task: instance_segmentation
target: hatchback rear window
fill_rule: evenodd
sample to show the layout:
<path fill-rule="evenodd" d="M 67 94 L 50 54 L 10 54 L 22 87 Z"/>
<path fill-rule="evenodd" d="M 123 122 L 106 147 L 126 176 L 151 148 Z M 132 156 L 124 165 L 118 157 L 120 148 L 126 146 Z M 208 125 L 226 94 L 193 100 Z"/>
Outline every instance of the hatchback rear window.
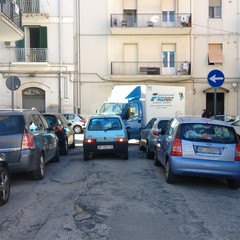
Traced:
<path fill-rule="evenodd" d="M 88 130 L 98 131 L 111 130 L 120 130 L 122 129 L 121 122 L 116 118 L 93 118 L 95 119 L 91 119 L 91 121 L 89 123 Z"/>
<path fill-rule="evenodd" d="M 1 115 L 0 118 L 0 136 L 6 135 L 10 135 L 23 133 L 25 124 L 24 121 L 23 116 L 15 116 Z"/>
<path fill-rule="evenodd" d="M 233 128 L 225 126 L 209 124 L 194 124 L 190 123 L 192 124 L 181 124 L 179 127 L 178 132 L 177 134 L 179 138 L 187 140 L 196 141 L 205 141 L 219 143 L 226 143 L 230 144 L 231 143 L 235 143 L 238 141 L 237 136 Z"/>

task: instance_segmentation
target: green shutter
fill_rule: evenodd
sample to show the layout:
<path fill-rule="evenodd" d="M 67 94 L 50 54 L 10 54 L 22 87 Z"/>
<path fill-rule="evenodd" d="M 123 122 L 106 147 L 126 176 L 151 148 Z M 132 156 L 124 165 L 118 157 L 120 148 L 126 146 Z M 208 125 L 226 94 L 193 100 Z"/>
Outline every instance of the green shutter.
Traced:
<path fill-rule="evenodd" d="M 40 48 L 47 48 L 47 27 L 40 27 Z"/>
<path fill-rule="evenodd" d="M 24 48 L 24 39 L 17 41 L 16 42 L 16 47 L 19 48 Z"/>

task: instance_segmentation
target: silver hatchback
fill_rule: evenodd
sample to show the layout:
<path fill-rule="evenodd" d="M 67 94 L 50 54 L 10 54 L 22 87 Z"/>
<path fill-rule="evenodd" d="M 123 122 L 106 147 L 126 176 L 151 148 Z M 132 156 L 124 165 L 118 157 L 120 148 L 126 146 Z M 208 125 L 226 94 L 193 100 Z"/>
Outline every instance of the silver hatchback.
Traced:
<path fill-rule="evenodd" d="M 185 175 L 217 178 L 226 179 L 229 187 L 232 188 L 239 188 L 240 184 L 240 146 L 239 139 L 234 128 L 227 123 L 211 119 L 203 118 L 189 118 L 175 118 L 171 120 L 165 133 L 159 137 L 156 144 L 155 157 L 155 165 L 163 165 L 166 169 L 166 181 L 169 183 L 174 183 L 177 175 Z"/>
<path fill-rule="evenodd" d="M 160 131 L 164 129 L 170 119 L 171 118 L 165 118 L 155 117 L 157 118 L 152 118 L 147 124 L 146 126 L 142 128 L 140 132 L 139 149 L 141 150 L 145 150 L 146 152 L 146 158 L 151 159 L 154 157 L 155 148 L 155 144 L 158 137 L 159 137 Z"/>

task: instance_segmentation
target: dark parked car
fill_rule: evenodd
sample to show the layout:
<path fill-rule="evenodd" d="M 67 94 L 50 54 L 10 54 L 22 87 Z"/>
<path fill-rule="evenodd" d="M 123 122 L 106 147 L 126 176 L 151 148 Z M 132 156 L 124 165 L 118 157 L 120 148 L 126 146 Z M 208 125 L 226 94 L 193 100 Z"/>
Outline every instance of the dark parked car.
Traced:
<path fill-rule="evenodd" d="M 83 133 L 83 132 L 85 129 L 86 121 L 87 123 L 86 119 L 79 114 L 71 113 L 65 113 L 62 115 L 64 115 L 68 122 L 72 124 L 72 127 L 73 129 L 76 134 Z"/>
<path fill-rule="evenodd" d="M 44 178 L 45 168 L 45 163 L 51 160 L 58 162 L 59 158 L 58 139 L 42 114 L 35 110 L 0 110 L 0 154 L 5 157 L 5 159 L 8 164 L 10 172 L 31 172 L 33 179 L 38 180 Z"/>
<path fill-rule="evenodd" d="M 1 153 L 0 156 L 0 206 L 6 204 L 8 201 L 10 194 L 10 173 L 9 171 L 7 162 L 5 160 L 5 154 Z"/>
<path fill-rule="evenodd" d="M 145 150 L 146 152 L 146 156 L 148 159 L 152 159 L 154 156 L 155 148 L 155 144 L 157 139 L 159 135 L 161 130 L 163 130 L 166 126 L 170 118 L 165 118 L 155 117 L 157 118 L 152 118 L 147 124 L 146 126 L 142 128 L 140 132 L 139 149 L 141 150 Z"/>
<path fill-rule="evenodd" d="M 43 115 L 46 119 L 52 128 L 54 129 L 59 141 L 59 146 L 60 154 L 63 155 L 67 155 L 68 153 L 68 149 L 71 148 L 75 148 L 75 134 L 72 128 L 70 127 L 71 125 L 61 113 L 43 113 Z"/>
<path fill-rule="evenodd" d="M 166 133 L 159 137 L 156 144 L 155 161 L 155 165 L 159 165 L 161 163 L 166 169 L 166 181 L 169 183 L 174 183 L 176 179 L 176 176 L 183 175 L 218 178 L 227 180 L 228 186 L 231 188 L 239 188 L 240 184 L 240 146 L 239 139 L 234 128 L 226 122 L 204 118 L 186 118 L 177 118 L 170 120 Z"/>

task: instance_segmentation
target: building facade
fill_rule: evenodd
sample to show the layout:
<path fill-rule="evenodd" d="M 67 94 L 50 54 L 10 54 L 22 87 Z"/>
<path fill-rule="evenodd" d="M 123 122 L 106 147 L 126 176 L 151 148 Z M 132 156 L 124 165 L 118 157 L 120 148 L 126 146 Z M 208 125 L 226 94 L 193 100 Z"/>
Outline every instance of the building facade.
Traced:
<path fill-rule="evenodd" d="M 202 109 L 206 109 L 210 114 L 214 114 L 214 105 L 216 101 L 216 114 L 240 114 L 239 94 L 239 1 L 205 0 L 198 1 L 188 0 L 104 0 L 100 1 L 88 0 L 81 0 L 76 8 L 78 19 L 78 24 L 76 36 L 78 37 L 77 45 L 78 61 L 76 80 L 79 84 L 78 92 L 80 97 L 81 109 L 84 114 L 91 115 L 107 99 L 114 85 L 127 84 L 165 85 L 170 87 L 179 86 L 184 86 L 186 90 L 186 115 L 201 115 Z M 212 88 L 208 81 L 208 74 L 214 70 L 220 70 L 225 77 L 223 86 Z"/>
<path fill-rule="evenodd" d="M 36 107 L 41 111 L 79 112 L 87 117 L 93 114 L 109 96 L 114 85 L 163 85 L 171 87 L 184 86 L 186 95 L 186 115 L 201 115 L 202 109 L 206 109 L 210 114 L 214 114 L 214 107 L 216 103 L 216 114 L 240 114 L 239 78 L 240 74 L 239 69 L 239 20 L 240 0 L 203 0 L 199 1 L 189 0 L 100 0 L 16 0 L 23 14 L 24 40 L 20 41 L 0 42 L 0 87 L 1 96 L 0 107 L 9 108 L 11 104 L 11 91 L 7 89 L 5 82 L 9 76 L 18 76 L 21 81 L 21 85 L 14 93 L 14 103 L 15 107 L 23 108 Z M 214 70 L 218 70 L 225 74 L 224 83 L 220 87 L 214 88 L 209 84 L 208 74 Z"/>
<path fill-rule="evenodd" d="M 74 30 L 73 17 L 73 1 L 63 0 L 17 0 L 15 1 L 22 13 L 22 30 L 24 33 L 24 38 L 19 41 L 15 41 L 9 40 L 9 42 L 4 41 L 0 42 L 0 80 L 1 86 L 0 90 L 1 96 L 1 108 L 10 108 L 13 100 L 13 104 L 15 108 L 29 108 L 36 107 L 40 112 L 55 111 L 72 111 L 72 100 L 73 82 L 72 75 L 74 71 L 73 42 L 74 37 L 73 34 Z M 6 87 L 7 78 L 17 77 L 20 81 L 20 87 L 13 92 Z M 10 96 L 14 94 L 14 98 Z"/>

